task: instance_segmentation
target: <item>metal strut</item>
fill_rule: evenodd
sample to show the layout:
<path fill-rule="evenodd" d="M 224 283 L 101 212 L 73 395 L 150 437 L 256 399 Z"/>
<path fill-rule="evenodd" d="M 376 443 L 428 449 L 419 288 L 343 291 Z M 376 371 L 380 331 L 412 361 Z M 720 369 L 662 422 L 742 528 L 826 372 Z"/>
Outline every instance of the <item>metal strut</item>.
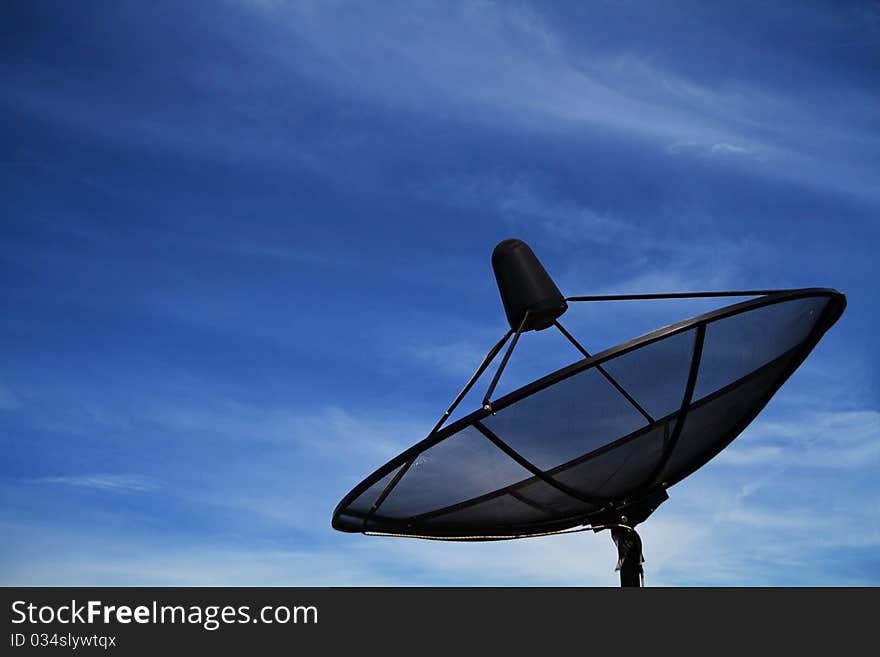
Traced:
<path fill-rule="evenodd" d="M 510 344 L 497 370 L 483 399 L 482 404 L 484 408 L 491 411 L 490 399 L 517 343 L 523 331 L 529 316 L 529 311 L 526 310 Z"/>
<path fill-rule="evenodd" d="M 448 409 L 443 414 L 429 434 L 430 435 L 438 431 L 459 404 L 472 388 L 498 354 L 504 345 L 513 333 L 512 329 L 507 331 L 503 337 L 490 349 L 479 366 L 466 384 L 456 397 Z M 505 363 L 510 354 L 505 356 Z"/>
<path fill-rule="evenodd" d="M 509 329 L 505 334 L 490 350 L 469 380 L 437 422 L 428 435 L 436 433 L 475 384 L 498 354 L 513 332 Z M 364 530 L 368 523 L 394 487 L 407 472 L 413 463 L 413 459 L 409 459 L 397 472 L 385 486 L 372 504 L 363 520 Z"/>
<path fill-rule="evenodd" d="M 740 290 L 738 291 L 721 291 L 699 292 L 667 293 L 633 294 L 605 295 L 574 296 L 566 297 L 565 302 L 600 301 L 648 300 L 659 299 L 707 298 L 715 297 L 760 296 L 781 292 L 786 290 Z"/>
<path fill-rule="evenodd" d="M 656 421 L 644 408 L 601 364 L 594 366 L 600 373 L 647 421 L 650 425 Z M 580 351 L 585 358 L 591 358 L 591 354 L 557 321 L 553 323 L 559 331 Z"/>

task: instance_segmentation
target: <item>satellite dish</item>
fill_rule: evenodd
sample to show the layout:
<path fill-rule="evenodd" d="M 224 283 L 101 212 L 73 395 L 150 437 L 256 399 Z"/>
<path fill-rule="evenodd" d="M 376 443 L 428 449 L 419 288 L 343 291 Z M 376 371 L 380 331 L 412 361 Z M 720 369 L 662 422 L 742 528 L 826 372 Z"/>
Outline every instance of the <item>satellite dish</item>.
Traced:
<path fill-rule="evenodd" d="M 577 531 L 609 529 L 618 549 L 621 586 L 643 585 L 641 540 L 634 528 L 668 498 L 667 489 L 707 463 L 747 427 L 841 315 L 846 305 L 844 294 L 825 288 L 564 297 L 528 246 L 520 240 L 504 240 L 493 250 L 492 262 L 510 329 L 494 346 L 428 436 L 378 469 L 346 495 L 334 511 L 331 526 L 340 531 L 439 540 L 478 541 L 512 539 Z M 570 303 L 703 297 L 754 297 L 672 324 L 592 355 L 558 322 Z M 582 353 L 582 359 L 494 400 L 492 394 L 522 333 L 555 328 Z M 444 427 L 444 423 L 509 341 L 509 345 L 489 385 L 481 408 Z"/>

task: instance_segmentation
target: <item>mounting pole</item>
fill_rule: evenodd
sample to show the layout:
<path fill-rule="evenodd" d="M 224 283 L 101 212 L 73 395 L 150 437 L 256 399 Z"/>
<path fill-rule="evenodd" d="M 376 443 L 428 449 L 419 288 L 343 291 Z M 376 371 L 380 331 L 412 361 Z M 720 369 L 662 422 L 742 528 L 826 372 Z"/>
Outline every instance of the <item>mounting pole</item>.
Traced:
<path fill-rule="evenodd" d="M 635 529 L 625 526 L 619 526 L 611 529 L 611 536 L 617 547 L 619 558 L 615 570 L 619 571 L 621 587 L 644 587 L 644 572 L 643 568 L 644 558 L 642 552 L 642 541 Z"/>

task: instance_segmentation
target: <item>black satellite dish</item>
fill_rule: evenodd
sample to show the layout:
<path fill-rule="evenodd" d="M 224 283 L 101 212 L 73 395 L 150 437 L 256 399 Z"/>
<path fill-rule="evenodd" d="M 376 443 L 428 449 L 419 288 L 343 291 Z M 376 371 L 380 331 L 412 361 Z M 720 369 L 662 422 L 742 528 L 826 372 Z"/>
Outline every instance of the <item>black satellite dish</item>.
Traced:
<path fill-rule="evenodd" d="M 332 526 L 340 531 L 441 540 L 477 541 L 511 539 L 576 531 L 609 529 L 618 549 L 621 586 L 640 586 L 643 582 L 641 541 L 634 528 L 668 498 L 667 489 L 704 465 L 745 429 L 841 315 L 846 305 L 844 294 L 824 288 L 563 297 L 530 248 L 520 240 L 504 240 L 493 250 L 492 262 L 510 329 L 492 349 L 427 437 L 382 466 L 345 496 L 333 513 Z M 557 321 L 571 302 L 717 297 L 755 297 L 687 319 L 592 355 Z M 522 333 L 554 327 L 581 352 L 584 358 L 497 399 L 491 396 Z M 444 427 L 446 420 L 510 339 L 508 347 L 488 387 L 481 408 Z"/>

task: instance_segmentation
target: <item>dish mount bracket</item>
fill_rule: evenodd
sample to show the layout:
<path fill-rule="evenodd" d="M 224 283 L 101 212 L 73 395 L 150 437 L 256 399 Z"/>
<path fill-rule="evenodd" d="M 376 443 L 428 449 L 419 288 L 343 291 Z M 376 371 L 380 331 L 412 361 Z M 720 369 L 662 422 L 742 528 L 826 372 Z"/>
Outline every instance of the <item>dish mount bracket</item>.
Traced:
<path fill-rule="evenodd" d="M 618 560 L 614 571 L 619 571 L 621 587 L 637 587 L 644 586 L 644 559 L 641 538 L 634 527 L 645 521 L 656 509 L 661 504 L 669 498 L 665 489 L 660 488 L 646 495 L 590 516 L 590 522 L 595 533 L 609 528 L 618 552 Z"/>

